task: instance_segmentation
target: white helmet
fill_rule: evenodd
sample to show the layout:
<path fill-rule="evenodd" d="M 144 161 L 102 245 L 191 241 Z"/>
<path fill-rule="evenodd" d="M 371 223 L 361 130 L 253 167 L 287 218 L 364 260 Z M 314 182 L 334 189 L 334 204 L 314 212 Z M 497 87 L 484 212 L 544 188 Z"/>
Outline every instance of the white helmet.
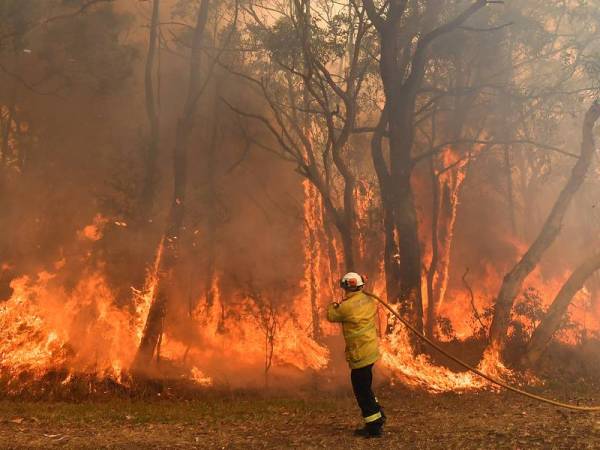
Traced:
<path fill-rule="evenodd" d="M 349 272 L 344 275 L 340 281 L 340 286 L 345 289 L 353 289 L 358 288 L 364 286 L 364 280 L 362 276 L 357 273 L 353 272 Z"/>

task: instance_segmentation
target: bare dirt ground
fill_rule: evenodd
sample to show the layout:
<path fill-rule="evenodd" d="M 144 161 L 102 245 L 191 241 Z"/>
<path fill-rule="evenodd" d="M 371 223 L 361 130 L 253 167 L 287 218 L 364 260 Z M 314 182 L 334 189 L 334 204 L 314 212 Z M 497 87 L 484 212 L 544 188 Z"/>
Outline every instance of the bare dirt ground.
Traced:
<path fill-rule="evenodd" d="M 361 424 L 350 392 L 327 393 L 272 394 L 268 396 L 254 393 L 207 394 L 205 398 L 189 400 L 164 399 L 148 400 L 111 399 L 73 403 L 51 402 L 28 402 L 9 400 L 0 402 L 0 448 L 212 448 L 378 448 L 457 449 L 510 448 L 514 449 L 547 448 L 600 448 L 600 414 L 578 413 L 560 410 L 506 393 L 449 394 L 433 395 L 396 388 L 385 388 L 379 393 L 389 418 L 383 438 L 366 440 L 352 436 L 352 430 Z M 582 394 L 554 388 L 554 396 L 566 400 L 599 403 L 600 392 Z"/>

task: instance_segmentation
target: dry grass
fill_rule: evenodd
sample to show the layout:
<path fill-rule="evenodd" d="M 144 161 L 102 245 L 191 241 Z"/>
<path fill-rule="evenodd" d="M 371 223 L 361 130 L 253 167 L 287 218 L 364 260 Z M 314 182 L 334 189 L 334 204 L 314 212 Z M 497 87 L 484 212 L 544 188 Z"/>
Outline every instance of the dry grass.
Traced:
<path fill-rule="evenodd" d="M 513 395 L 490 393 L 434 396 L 391 388 L 383 391 L 381 396 L 390 419 L 383 439 L 365 440 L 352 437 L 352 430 L 361 423 L 353 399 L 348 392 L 335 394 L 315 393 L 305 396 L 245 394 L 225 395 L 207 394 L 206 398 L 196 398 L 192 400 L 158 399 L 132 400 L 111 398 L 101 401 L 75 403 L 6 401 L 0 402 L 0 448 L 7 448 L 329 448 L 596 448 L 600 439 L 600 417 L 594 415 L 566 412 L 518 398 Z M 600 393 L 588 393 L 588 397 L 600 398 Z"/>

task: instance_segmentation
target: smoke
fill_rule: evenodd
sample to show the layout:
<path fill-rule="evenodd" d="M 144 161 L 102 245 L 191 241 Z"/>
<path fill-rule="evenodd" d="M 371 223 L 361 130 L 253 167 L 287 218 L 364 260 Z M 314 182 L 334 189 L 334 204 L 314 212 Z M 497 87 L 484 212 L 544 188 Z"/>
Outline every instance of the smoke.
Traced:
<path fill-rule="evenodd" d="M 15 158 L 3 166 L 0 178 L 0 298 L 3 308 L 15 308 L 1 319 L 18 334 L 18 315 L 40 319 L 27 325 L 34 334 L 23 342 L 9 341 L 29 354 L 11 353 L 17 360 L 2 363 L 13 368 L 65 367 L 71 371 L 109 370 L 115 378 L 134 359 L 140 326 L 139 299 L 147 295 L 149 273 L 162 236 L 172 189 L 172 153 L 175 131 L 183 107 L 188 68 L 187 49 L 180 41 L 163 50 L 154 76 L 160 103 L 160 135 L 156 195 L 151 206 L 140 201 L 149 135 L 144 106 L 144 65 L 148 12 L 138 5 L 100 8 L 99 12 L 76 20 L 74 28 L 67 26 L 32 32 L 18 66 L 30 81 L 42 79 L 60 64 L 62 76 L 52 76 L 44 89 L 57 92 L 45 95 L 7 74 L 0 75 L 7 89 L 0 90 L 0 105 L 5 118 L 14 97 L 18 126 L 10 139 Z M 311 261 L 318 270 L 317 312 L 321 315 L 321 336 L 316 336 L 306 267 L 312 257 L 307 253 L 304 178 L 278 154 L 278 144 L 259 121 L 243 120 L 222 101 L 226 99 L 245 111 L 265 111 L 265 104 L 247 82 L 208 60 L 204 76 L 209 76 L 187 154 L 188 187 L 185 223 L 177 266 L 177 283 L 171 294 L 159 354 L 164 373 L 230 386 L 284 386 L 312 382 L 316 373 L 331 380 L 346 375 L 339 330 L 322 319 L 336 273 L 325 260 L 341 248 L 334 232 L 319 231 L 320 261 Z M 503 276 L 523 253 L 540 228 L 573 165 L 574 158 L 523 143 L 510 148 L 510 167 L 506 167 L 505 148 L 471 148 L 474 155 L 460 170 L 464 170 L 451 245 L 448 286 L 441 314 L 450 318 L 459 339 L 473 336 L 472 306 L 464 279 L 466 269 L 479 314 L 492 306 Z M 541 291 L 546 306 L 561 283 L 590 250 L 598 247 L 600 203 L 598 160 L 570 209 L 559 239 L 527 282 Z M 360 182 L 357 195 L 362 258 L 375 286 L 381 290 L 382 218 L 375 174 L 369 159 L 369 139 L 356 135 L 348 158 Z M 414 173 L 426 266 L 431 259 L 431 177 L 425 163 L 420 163 Z M 549 130 L 546 141 L 571 153 L 578 153 L 580 118 L 576 117 L 557 130 Z M 587 283 L 590 314 L 598 315 L 600 279 Z M 165 2 L 165 21 L 177 2 Z M 419 361 L 421 374 L 428 372 L 429 361 Z M 100 37 L 109 24 L 115 31 L 107 37 Z M 492 102 L 478 108 L 501 108 Z M 26 347 L 31 343 L 42 346 L 36 350 Z M 2 48 L 4 60 L 12 56 Z"/>

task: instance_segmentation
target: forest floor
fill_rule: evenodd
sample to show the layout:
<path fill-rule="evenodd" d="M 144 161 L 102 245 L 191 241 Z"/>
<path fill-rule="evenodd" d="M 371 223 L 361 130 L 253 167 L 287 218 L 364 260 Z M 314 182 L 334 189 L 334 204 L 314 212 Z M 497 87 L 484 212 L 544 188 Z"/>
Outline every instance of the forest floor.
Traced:
<path fill-rule="evenodd" d="M 353 429 L 361 424 L 350 392 L 279 394 L 238 393 L 218 395 L 211 393 L 205 397 L 185 400 L 169 399 L 132 400 L 119 398 L 78 402 L 40 402 L 9 400 L 0 401 L 0 448 L 241 448 L 384 448 L 453 449 L 508 448 L 519 449 L 542 448 L 598 448 L 600 444 L 600 414 L 580 413 L 561 410 L 508 393 L 483 393 L 433 395 L 390 387 L 380 390 L 380 397 L 389 418 L 383 438 L 366 440 L 352 436 Z M 600 391 L 582 393 L 570 391 L 569 395 L 562 389 L 554 389 L 553 395 L 563 400 L 600 403 Z"/>

